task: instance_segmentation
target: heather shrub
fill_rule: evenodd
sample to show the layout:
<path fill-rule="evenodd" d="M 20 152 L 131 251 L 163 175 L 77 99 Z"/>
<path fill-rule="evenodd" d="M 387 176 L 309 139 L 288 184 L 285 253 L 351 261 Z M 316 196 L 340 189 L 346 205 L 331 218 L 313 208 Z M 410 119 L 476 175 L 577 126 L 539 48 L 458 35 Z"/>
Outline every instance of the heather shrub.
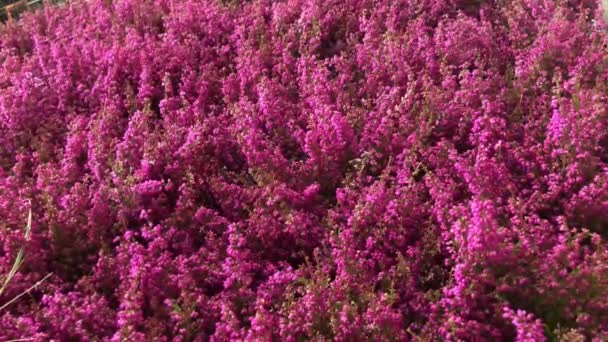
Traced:
<path fill-rule="evenodd" d="M 8 274 L 21 247 L 26 258 L 0 297 L 0 305 L 27 292 L 0 312 L 0 340 L 20 339 L 70 341 L 376 340 L 381 341 L 602 341 L 608 337 L 608 37 L 599 2 L 584 0 L 521 0 L 505 1 L 399 0 L 283 1 L 95 0 L 44 9 L 0 28 L 0 275 Z M 22 231 L 32 210 L 31 234 L 25 239 Z"/>

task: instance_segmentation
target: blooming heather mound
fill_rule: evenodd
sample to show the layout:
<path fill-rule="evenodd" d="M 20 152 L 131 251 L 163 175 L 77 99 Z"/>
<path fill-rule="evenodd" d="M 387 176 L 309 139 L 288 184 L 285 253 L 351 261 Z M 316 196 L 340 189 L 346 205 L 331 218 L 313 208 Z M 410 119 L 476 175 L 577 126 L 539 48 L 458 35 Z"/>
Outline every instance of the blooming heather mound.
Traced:
<path fill-rule="evenodd" d="M 0 297 L 2 306 L 50 274 L 47 279 L 0 311 L 0 340 L 23 338 L 60 341 L 347 340 L 489 341 L 598 340 L 608 337 L 608 40 L 597 2 L 589 0 L 400 0 L 255 1 L 95 0 L 26 15 L 20 23 L 0 28 L 0 274 L 7 275 L 20 248 L 24 248 L 25 260 Z M 33 217 L 29 239 L 23 236 L 30 209 Z"/>

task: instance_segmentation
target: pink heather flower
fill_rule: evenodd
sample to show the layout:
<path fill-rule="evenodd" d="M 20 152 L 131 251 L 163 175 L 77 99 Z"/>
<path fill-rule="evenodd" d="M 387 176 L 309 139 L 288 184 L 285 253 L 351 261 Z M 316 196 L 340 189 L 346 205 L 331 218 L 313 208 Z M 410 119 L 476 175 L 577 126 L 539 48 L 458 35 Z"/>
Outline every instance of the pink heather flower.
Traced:
<path fill-rule="evenodd" d="M 529 342 L 546 341 L 543 331 L 542 323 L 539 319 L 535 319 L 533 315 L 523 310 L 519 310 L 515 311 L 505 306 L 503 315 L 506 319 L 510 320 L 515 327 L 517 334 L 516 341 L 521 342 Z"/>
<path fill-rule="evenodd" d="M 155 196 L 161 193 L 163 188 L 163 184 L 161 181 L 149 180 L 151 181 L 146 181 L 142 183 L 135 185 L 134 188 L 135 193 L 143 197 L 148 197 Z"/>
<path fill-rule="evenodd" d="M 514 0 L 505 5 L 495 1 L 443 0 L 284 0 L 280 1 L 92 0 L 27 13 L 0 28 L 0 280 L 12 269 L 20 249 L 25 259 L 1 295 L 0 340 L 166 341 L 299 340 L 545 341 L 554 339 L 607 340 L 608 336 L 607 228 L 608 224 L 608 76 L 607 33 L 599 0 Z M 27 239 L 23 233 L 31 210 L 32 222 Z"/>

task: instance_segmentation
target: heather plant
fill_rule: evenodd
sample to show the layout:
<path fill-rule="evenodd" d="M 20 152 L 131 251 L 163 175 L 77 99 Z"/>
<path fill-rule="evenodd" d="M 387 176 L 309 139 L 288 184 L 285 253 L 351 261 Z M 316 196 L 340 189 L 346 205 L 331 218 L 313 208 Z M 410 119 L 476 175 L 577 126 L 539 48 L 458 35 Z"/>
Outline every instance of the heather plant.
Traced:
<path fill-rule="evenodd" d="M 279 1 L 95 0 L 44 9 L 0 28 L 0 275 L 11 274 L 0 295 L 0 325 L 0 340 L 73 341 L 377 340 L 382 341 L 603 341 L 608 337 L 608 37 L 599 2 L 588 0 L 516 0 L 510 1 L 414 0 Z M 29 212 L 34 212 L 25 240 L 23 226 Z M 12 271 L 16 255 L 22 255 L 18 268 Z"/>

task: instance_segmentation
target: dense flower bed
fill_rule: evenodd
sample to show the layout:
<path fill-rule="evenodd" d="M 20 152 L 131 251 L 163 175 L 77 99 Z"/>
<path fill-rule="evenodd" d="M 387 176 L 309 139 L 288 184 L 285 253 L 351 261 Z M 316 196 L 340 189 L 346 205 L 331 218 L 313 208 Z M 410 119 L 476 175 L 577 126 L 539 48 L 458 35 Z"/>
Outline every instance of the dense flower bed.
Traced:
<path fill-rule="evenodd" d="M 0 312 L 0 340 L 23 338 L 64 341 L 320 340 L 521 341 L 608 339 L 608 39 L 597 2 L 589 0 L 324 0 L 250 1 L 96 0 L 26 15 L 20 23 L 0 28 L 0 272 L 7 275 L 20 248 L 24 247 L 25 261 L 0 298 L 1 306 L 52 272 L 50 277 Z M 23 238 L 30 208 L 33 219 L 30 239 Z"/>

